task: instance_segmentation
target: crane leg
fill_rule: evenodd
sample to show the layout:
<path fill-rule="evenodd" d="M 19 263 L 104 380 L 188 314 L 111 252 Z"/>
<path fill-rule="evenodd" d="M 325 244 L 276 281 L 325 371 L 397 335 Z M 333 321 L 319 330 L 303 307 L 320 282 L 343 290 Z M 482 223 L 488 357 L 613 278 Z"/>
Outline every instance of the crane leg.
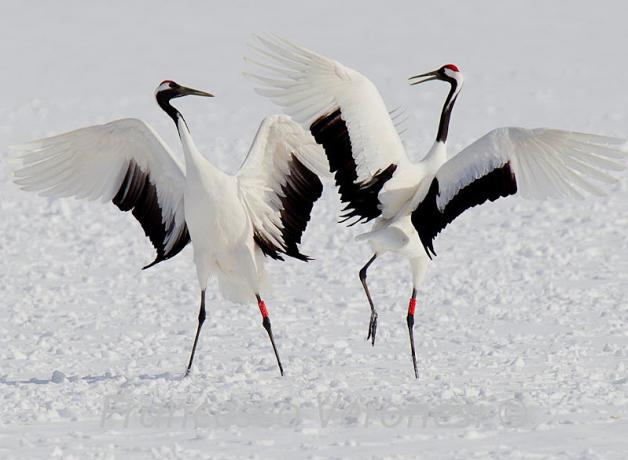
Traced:
<path fill-rule="evenodd" d="M 368 261 L 360 271 L 359 276 L 370 306 L 371 310 L 371 314 L 370 318 L 368 331 L 367 340 L 371 339 L 373 347 L 374 346 L 377 327 L 377 321 L 378 315 L 371 297 L 368 286 L 366 280 L 368 267 L 373 263 L 377 256 L 375 253 L 372 258 Z"/>
<path fill-rule="evenodd" d="M 202 326 L 206 318 L 205 303 L 205 292 L 204 288 L 201 292 L 201 301 L 198 318 L 198 325 L 195 337 L 191 354 L 188 366 L 185 375 L 186 376 L 188 375 L 191 369 L 197 345 L 198 340 Z"/>
<path fill-rule="evenodd" d="M 414 326 L 414 316 L 416 304 L 416 288 L 413 288 L 411 298 L 409 302 L 408 310 L 406 319 L 409 333 L 411 349 L 411 353 L 413 364 L 415 376 L 418 380 L 418 373 L 416 357 L 415 348 L 413 328 Z"/>
<path fill-rule="evenodd" d="M 258 294 L 256 296 L 258 302 L 258 306 L 263 319 L 262 324 L 264 328 L 267 332 L 276 358 L 281 375 L 283 376 L 284 374 L 283 368 L 274 339 L 272 331 L 271 324 L 268 313 L 267 308 L 264 302 Z"/>

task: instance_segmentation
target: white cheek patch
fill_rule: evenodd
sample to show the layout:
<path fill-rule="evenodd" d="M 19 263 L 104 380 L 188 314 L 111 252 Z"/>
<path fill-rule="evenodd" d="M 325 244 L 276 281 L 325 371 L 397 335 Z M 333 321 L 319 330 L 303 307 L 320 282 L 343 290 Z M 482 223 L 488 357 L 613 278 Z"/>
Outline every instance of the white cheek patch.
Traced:
<path fill-rule="evenodd" d="M 459 88 L 462 85 L 463 81 L 463 76 L 461 72 L 457 72 L 452 70 L 448 68 L 445 68 L 444 71 L 447 76 L 456 80 L 458 84 Z"/>
<path fill-rule="evenodd" d="M 158 93 L 165 90 L 170 89 L 170 84 L 165 82 L 159 85 L 155 91 L 155 93 Z"/>
<path fill-rule="evenodd" d="M 447 68 L 444 69 L 446 75 L 452 78 L 457 79 L 455 75 L 459 73 Z"/>

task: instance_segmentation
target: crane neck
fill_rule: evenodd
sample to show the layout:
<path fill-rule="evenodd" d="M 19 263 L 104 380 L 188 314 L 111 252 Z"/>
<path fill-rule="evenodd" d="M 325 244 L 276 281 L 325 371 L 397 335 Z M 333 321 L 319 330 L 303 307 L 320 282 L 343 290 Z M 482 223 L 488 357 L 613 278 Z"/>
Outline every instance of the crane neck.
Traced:
<path fill-rule="evenodd" d="M 461 84 L 459 84 L 457 80 L 453 79 L 447 81 L 451 83 L 451 88 L 446 99 L 441 114 L 436 141 L 437 142 L 446 143 L 448 134 L 450 119 L 453 107 L 456 101 L 461 88 Z"/>
<path fill-rule="evenodd" d="M 179 111 L 174 107 L 170 103 L 172 96 L 168 94 L 164 91 L 165 92 L 157 92 L 155 97 L 160 108 L 166 112 L 174 122 L 176 126 L 178 117 L 182 117 Z"/>
<path fill-rule="evenodd" d="M 447 160 L 447 151 L 446 142 L 436 140 L 423 160 L 421 161 L 422 165 L 426 168 L 426 172 L 434 175 Z"/>
<path fill-rule="evenodd" d="M 171 98 L 162 94 L 158 93 L 156 98 L 159 105 L 171 118 L 175 124 L 182 144 L 185 158 L 186 168 L 186 175 L 188 177 L 202 169 L 214 169 L 211 164 L 198 150 L 194 142 L 187 124 L 182 114 L 174 107 L 170 103 Z"/>

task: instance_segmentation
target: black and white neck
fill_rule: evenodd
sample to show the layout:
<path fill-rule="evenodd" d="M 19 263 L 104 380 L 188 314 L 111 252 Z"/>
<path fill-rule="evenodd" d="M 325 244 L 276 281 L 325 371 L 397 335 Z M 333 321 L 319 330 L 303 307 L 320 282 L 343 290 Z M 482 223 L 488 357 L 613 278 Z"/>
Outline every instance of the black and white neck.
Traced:
<path fill-rule="evenodd" d="M 158 87 L 155 93 L 156 99 L 159 105 L 172 119 L 176 126 L 182 144 L 185 157 L 186 169 L 186 176 L 191 177 L 197 177 L 200 170 L 208 170 L 212 169 L 210 164 L 200 153 L 196 147 L 184 118 L 180 112 L 170 104 L 171 99 L 188 95 L 194 95 L 208 97 L 214 97 L 209 93 L 189 88 L 182 86 L 171 80 L 164 80 Z"/>
<path fill-rule="evenodd" d="M 442 110 L 436 139 L 436 143 L 440 143 L 445 144 L 447 139 L 450 119 L 452 110 L 459 93 L 462 87 L 463 80 L 463 76 L 456 65 L 452 64 L 446 64 L 437 70 L 414 76 L 409 78 L 411 86 L 433 80 L 439 80 L 447 82 L 452 85 Z"/>
<path fill-rule="evenodd" d="M 437 135 L 436 140 L 438 142 L 446 143 L 447 139 L 451 114 L 455 103 L 462 87 L 463 79 L 462 74 L 454 64 L 448 64 L 439 69 L 439 79 L 450 83 L 451 87 L 442 109 Z"/>

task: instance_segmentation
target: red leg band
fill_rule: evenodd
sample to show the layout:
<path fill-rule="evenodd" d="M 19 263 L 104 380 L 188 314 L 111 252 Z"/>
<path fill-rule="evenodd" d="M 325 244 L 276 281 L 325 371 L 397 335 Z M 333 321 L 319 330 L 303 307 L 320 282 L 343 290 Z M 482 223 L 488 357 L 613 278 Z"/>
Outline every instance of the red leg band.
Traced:
<path fill-rule="evenodd" d="M 267 318 L 269 315 L 265 304 L 263 300 L 260 300 L 258 303 L 259 308 L 263 318 Z"/>
<path fill-rule="evenodd" d="M 411 298 L 409 304 L 408 311 L 408 315 L 414 316 L 416 305 L 416 298 Z"/>

